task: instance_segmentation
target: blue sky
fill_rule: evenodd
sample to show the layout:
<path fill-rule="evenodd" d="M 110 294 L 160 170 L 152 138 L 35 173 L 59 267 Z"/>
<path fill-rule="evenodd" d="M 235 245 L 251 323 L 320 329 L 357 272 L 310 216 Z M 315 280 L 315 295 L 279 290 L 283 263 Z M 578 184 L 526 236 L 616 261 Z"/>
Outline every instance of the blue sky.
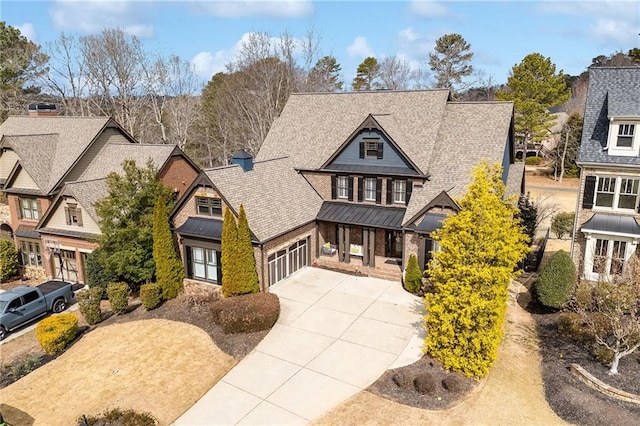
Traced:
<path fill-rule="evenodd" d="M 57 38 L 61 32 L 83 35 L 99 32 L 104 26 L 118 26 L 140 38 L 149 50 L 178 55 L 194 64 L 203 79 L 208 80 L 213 73 L 221 71 L 250 32 L 265 31 L 275 36 L 285 31 L 300 39 L 313 26 L 321 36 L 320 47 L 323 54 L 332 54 L 339 60 L 346 83 L 350 83 L 358 64 L 367 56 L 383 57 L 396 54 L 408 60 L 415 67 L 421 66 L 426 69 L 427 56 L 437 38 L 448 33 L 460 33 L 472 46 L 474 67 L 483 71 L 497 83 L 506 82 L 510 68 L 529 53 L 537 52 L 550 57 L 564 73 L 578 74 L 585 70 L 593 57 L 640 46 L 640 6 L 638 1 L 429 1 L 425 0 L 387 1 L 264 0 L 230 1 L 204 0 L 187 1 L 151 0 L 56 0 L 46 1 L 15 0 L 0 0 L 0 19 L 21 30 L 31 40 L 42 45 Z"/>

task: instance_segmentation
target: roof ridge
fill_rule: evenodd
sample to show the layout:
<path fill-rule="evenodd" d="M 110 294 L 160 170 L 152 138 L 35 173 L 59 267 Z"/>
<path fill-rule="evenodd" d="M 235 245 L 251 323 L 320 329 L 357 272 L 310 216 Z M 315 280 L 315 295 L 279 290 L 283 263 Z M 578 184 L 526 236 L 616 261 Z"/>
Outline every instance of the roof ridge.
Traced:
<path fill-rule="evenodd" d="M 295 92 L 290 95 L 312 95 L 310 96 L 319 95 L 354 95 L 367 93 L 369 94 L 376 93 L 380 94 L 397 93 L 415 93 L 438 92 L 449 92 L 449 89 L 437 88 L 432 89 L 404 90 L 391 90 L 383 89 L 364 91 L 338 92 Z"/>
<path fill-rule="evenodd" d="M 640 69 L 640 65 L 634 65 L 614 66 L 598 66 L 592 65 L 588 67 L 589 70 L 594 69 Z"/>
<path fill-rule="evenodd" d="M 254 161 L 254 165 L 256 164 L 260 164 L 268 162 L 276 161 L 286 159 L 291 157 L 287 156 L 282 156 L 280 157 L 276 157 L 264 160 L 256 161 Z"/>
<path fill-rule="evenodd" d="M 9 118 L 25 118 L 42 120 L 45 119 L 49 120 L 52 119 L 111 119 L 111 116 L 66 116 L 62 115 L 48 116 L 41 116 L 21 115 L 16 114 L 14 115 L 9 115 L 8 119 Z"/>
<path fill-rule="evenodd" d="M 55 132 L 53 133 L 43 133 L 23 134 L 3 134 L 4 137 L 24 137 L 43 136 L 51 136 L 55 135 L 60 136 L 60 132 Z"/>
<path fill-rule="evenodd" d="M 204 168 L 203 170 L 204 172 L 221 170 L 224 169 L 235 167 L 242 167 L 238 164 L 227 164 L 229 165 L 217 166 L 218 167 Z"/>
<path fill-rule="evenodd" d="M 65 185 L 70 185 L 98 181 L 106 180 L 107 178 L 105 177 L 101 177 L 103 178 L 97 178 L 82 180 L 77 180 L 73 181 L 65 182 Z"/>

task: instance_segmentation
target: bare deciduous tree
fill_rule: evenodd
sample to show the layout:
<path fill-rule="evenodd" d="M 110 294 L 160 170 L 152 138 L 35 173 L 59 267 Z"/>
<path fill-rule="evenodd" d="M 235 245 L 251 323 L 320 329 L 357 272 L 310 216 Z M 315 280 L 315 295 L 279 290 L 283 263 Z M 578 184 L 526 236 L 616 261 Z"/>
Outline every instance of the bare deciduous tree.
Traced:
<path fill-rule="evenodd" d="M 412 72 L 408 60 L 392 55 L 384 58 L 380 63 L 379 77 L 382 82 L 381 84 L 384 89 L 393 90 L 405 90 L 409 88 L 412 78 Z"/>

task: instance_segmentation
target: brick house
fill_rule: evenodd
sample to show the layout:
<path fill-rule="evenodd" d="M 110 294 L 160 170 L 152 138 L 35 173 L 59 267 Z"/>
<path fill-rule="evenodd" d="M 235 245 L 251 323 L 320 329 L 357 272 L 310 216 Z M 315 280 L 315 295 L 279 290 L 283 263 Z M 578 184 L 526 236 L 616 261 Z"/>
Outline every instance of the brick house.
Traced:
<path fill-rule="evenodd" d="M 175 189 L 177 196 L 181 195 L 200 171 L 176 146 L 139 144 L 110 117 L 63 117 L 52 115 L 48 109 L 44 115 L 35 112 L 32 116 L 12 116 L 0 125 L 0 190 L 5 196 L 9 214 L 8 233 L 15 241 L 24 275 L 40 278 L 58 278 L 64 270 L 64 278 L 84 282 L 84 259 L 96 246 L 95 239 L 100 233 L 92 203 L 106 194 L 104 179 L 109 172 L 120 172 L 123 159 L 134 159 L 141 166 L 151 157 L 164 183 Z M 48 243 L 55 244 L 60 248 L 63 261 L 62 267 L 46 248 Z"/>
<path fill-rule="evenodd" d="M 521 194 L 523 187 L 524 165 L 514 163 L 513 104 L 502 102 L 463 103 L 450 101 L 448 90 L 307 94 L 292 94 L 281 115 L 273 124 L 255 160 L 243 153 L 232 160 L 233 165 L 205 171 L 172 213 L 173 224 L 182 248 L 186 275 L 192 279 L 219 283 L 219 272 L 207 274 L 206 266 L 218 267 L 221 220 L 225 207 L 237 213 L 240 203 L 244 205 L 252 233 L 259 276 L 263 290 L 280 281 L 303 266 L 315 264 L 399 281 L 410 254 L 416 254 L 423 269 L 437 246 L 428 236 L 441 226 L 441 219 L 460 210 L 455 200 L 465 192 L 472 168 L 483 159 L 503 165 L 503 178 L 511 193 Z M 209 245 L 199 247 L 194 244 L 208 240 Z"/>
<path fill-rule="evenodd" d="M 581 180 L 572 245 L 572 255 L 582 278 L 589 280 L 607 279 L 622 272 L 629 259 L 636 253 L 640 240 L 640 67 L 589 68 L 589 82 L 581 145 L 576 163 L 581 167 Z"/>

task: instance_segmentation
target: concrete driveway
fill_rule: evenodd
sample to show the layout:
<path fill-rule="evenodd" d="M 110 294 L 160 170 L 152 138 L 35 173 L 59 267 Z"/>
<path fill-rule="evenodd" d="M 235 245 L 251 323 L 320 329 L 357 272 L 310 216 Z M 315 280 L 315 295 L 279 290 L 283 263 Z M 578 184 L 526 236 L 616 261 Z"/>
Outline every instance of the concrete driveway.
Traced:
<path fill-rule="evenodd" d="M 176 421 L 176 425 L 255 424 L 307 424 L 371 384 L 388 369 L 409 364 L 420 358 L 423 337 L 422 318 L 424 311 L 422 300 L 404 291 L 399 283 L 372 278 L 352 276 L 314 268 L 304 268 L 271 290 L 280 297 L 281 313 L 278 322 L 260 344 L 192 407 Z"/>

